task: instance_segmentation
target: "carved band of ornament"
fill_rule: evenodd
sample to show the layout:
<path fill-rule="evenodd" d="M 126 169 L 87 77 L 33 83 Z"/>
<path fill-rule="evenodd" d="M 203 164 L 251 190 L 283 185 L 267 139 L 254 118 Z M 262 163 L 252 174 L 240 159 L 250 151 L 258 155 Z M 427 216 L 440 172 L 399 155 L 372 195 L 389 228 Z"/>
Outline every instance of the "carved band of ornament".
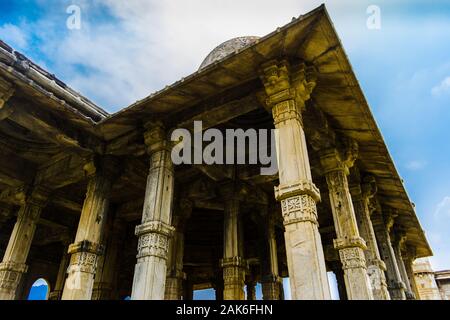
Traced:
<path fill-rule="evenodd" d="M 151 256 L 158 257 L 162 259 L 167 260 L 169 245 L 168 236 L 158 233 L 145 233 L 139 237 L 138 244 L 138 252 L 137 259 Z"/>
<path fill-rule="evenodd" d="M 352 247 L 348 248 L 340 249 L 339 252 L 340 259 L 342 263 L 342 269 L 344 270 L 360 268 L 366 268 L 366 263 L 363 250 L 361 248 L 357 247 Z"/>
<path fill-rule="evenodd" d="M 230 257 L 224 258 L 220 260 L 221 266 L 224 268 L 230 267 L 234 267 L 247 268 L 248 266 L 248 265 L 247 261 L 243 258 L 238 256 L 233 256 L 235 257 Z"/>
<path fill-rule="evenodd" d="M 309 180 L 302 180 L 295 183 L 289 184 L 281 184 L 277 187 L 275 187 L 275 197 L 278 201 L 295 196 L 304 194 L 308 195 L 314 199 L 314 201 L 319 202 L 321 198 L 319 189 L 315 186 L 313 182 Z"/>
<path fill-rule="evenodd" d="M 98 254 L 84 251 L 82 252 L 77 252 L 72 254 L 70 264 L 67 273 L 80 272 L 95 274 L 97 267 Z"/>
<path fill-rule="evenodd" d="M 223 273 L 224 285 L 233 285 L 233 284 L 242 286 L 244 285 L 245 277 L 245 268 L 233 266 L 223 267 Z"/>
<path fill-rule="evenodd" d="M 26 273 L 28 269 L 28 267 L 26 264 L 13 262 L 11 261 L 6 261 L 8 262 L 4 262 L 0 263 L 0 271 L 8 271 L 20 273 Z"/>
<path fill-rule="evenodd" d="M 97 255 L 101 255 L 103 254 L 105 249 L 104 245 L 96 243 L 91 242 L 86 240 L 71 244 L 68 249 L 68 254 L 73 254 L 77 253 L 84 252 L 92 253 Z"/>
<path fill-rule="evenodd" d="M 23 273 L 11 270 L 4 270 L 0 269 L 0 289 L 13 290 L 14 290 L 18 287 L 21 277 Z"/>
<path fill-rule="evenodd" d="M 163 222 L 159 221 L 149 221 L 140 225 L 135 228 L 135 235 L 138 236 L 144 235 L 148 233 L 155 233 L 163 235 L 167 237 L 173 236 L 172 235 L 175 230 L 175 228 Z"/>
<path fill-rule="evenodd" d="M 363 250 L 367 250 L 367 246 L 366 243 L 363 238 L 359 237 L 352 237 L 348 238 L 342 238 L 334 239 L 333 241 L 335 250 L 339 250 L 347 248 L 359 248 Z"/>
<path fill-rule="evenodd" d="M 281 201 L 282 214 L 284 221 L 284 226 L 288 225 L 301 222 L 309 222 L 317 224 L 317 209 L 315 200 L 310 196 L 306 194 L 303 194 L 286 199 Z"/>
<path fill-rule="evenodd" d="M 298 120 L 303 128 L 303 121 L 301 113 L 295 101 L 291 99 L 277 103 L 272 109 L 272 113 L 274 121 L 275 127 L 278 128 L 285 122 L 289 120 Z"/>

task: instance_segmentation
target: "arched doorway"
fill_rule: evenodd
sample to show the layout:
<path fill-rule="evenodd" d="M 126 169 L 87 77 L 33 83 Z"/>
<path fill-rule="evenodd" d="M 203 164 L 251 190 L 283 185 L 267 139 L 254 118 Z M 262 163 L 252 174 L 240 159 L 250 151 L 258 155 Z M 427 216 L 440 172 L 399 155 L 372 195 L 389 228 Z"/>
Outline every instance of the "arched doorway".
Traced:
<path fill-rule="evenodd" d="M 27 300 L 48 300 L 48 298 L 50 290 L 50 286 L 47 280 L 43 279 L 44 278 L 40 278 L 35 281 L 31 287 L 28 295 Z"/>

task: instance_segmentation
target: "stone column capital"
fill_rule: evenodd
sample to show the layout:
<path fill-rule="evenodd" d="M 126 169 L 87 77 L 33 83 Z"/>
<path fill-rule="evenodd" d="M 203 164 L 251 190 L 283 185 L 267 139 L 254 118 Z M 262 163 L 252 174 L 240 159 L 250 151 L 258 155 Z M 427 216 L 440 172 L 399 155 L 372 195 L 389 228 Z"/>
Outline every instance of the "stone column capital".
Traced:
<path fill-rule="evenodd" d="M 156 152 L 163 151 L 163 150 L 168 151 L 170 148 L 170 143 L 169 143 L 166 129 L 164 125 L 161 121 L 153 121 L 147 122 L 144 126 L 145 129 L 144 134 L 144 141 L 147 148 L 147 154 L 151 155 Z"/>
<path fill-rule="evenodd" d="M 121 167 L 120 169 L 120 164 L 119 160 L 115 157 L 111 156 L 92 155 L 87 159 L 83 168 L 85 175 L 89 179 L 99 175 L 102 176 L 107 177 L 112 180 L 116 179 L 120 173 Z"/>
<path fill-rule="evenodd" d="M 288 100 L 296 100 L 303 108 L 305 101 L 310 100 L 310 96 L 316 84 L 316 69 L 312 66 L 308 66 L 303 63 L 296 65 L 292 65 L 286 60 L 276 61 L 275 59 L 262 64 L 260 71 L 260 77 L 264 85 L 266 93 L 268 97 L 267 101 L 267 105 L 272 108 L 279 103 Z"/>
<path fill-rule="evenodd" d="M 325 175 L 332 172 L 341 171 L 345 172 L 345 175 L 349 175 L 351 166 L 353 168 L 354 163 L 358 156 L 358 146 L 356 141 L 349 139 L 345 139 L 344 146 L 340 149 L 334 148 L 330 148 L 323 150 L 319 152 L 320 156 L 320 160 L 323 171 Z"/>
<path fill-rule="evenodd" d="M 48 201 L 50 195 L 52 190 L 40 185 L 27 185 L 25 184 L 15 189 L 10 191 L 11 195 L 10 196 L 15 198 L 16 202 L 22 206 L 27 205 L 25 204 L 33 205 L 42 209 L 47 205 Z"/>

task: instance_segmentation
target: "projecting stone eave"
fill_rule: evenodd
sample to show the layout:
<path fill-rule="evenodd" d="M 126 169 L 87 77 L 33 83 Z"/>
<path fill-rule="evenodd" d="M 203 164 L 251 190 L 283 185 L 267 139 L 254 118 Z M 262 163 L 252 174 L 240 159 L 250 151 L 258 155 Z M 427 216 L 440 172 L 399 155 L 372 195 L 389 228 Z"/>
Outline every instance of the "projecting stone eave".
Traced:
<path fill-rule="evenodd" d="M 85 97 L 68 86 L 54 75 L 45 70 L 22 54 L 16 51 L 7 44 L 0 40 L 0 66 L 1 74 L 13 83 L 17 87 L 29 92 L 32 95 L 36 95 L 43 96 L 52 100 L 68 112 L 92 124 L 94 124 L 110 114 Z"/>
<path fill-rule="evenodd" d="M 418 257 L 431 256 L 432 252 L 415 212 L 412 204 L 364 95 L 340 40 L 324 5 L 321 6 L 258 40 L 252 44 L 223 58 L 159 91 L 102 120 L 98 125 L 103 133 L 113 132 L 112 128 L 121 128 L 108 137 L 112 140 L 133 130 L 142 123 L 143 117 L 148 119 L 166 119 L 183 110 L 203 106 L 202 102 L 220 94 L 229 89 L 258 79 L 260 65 L 268 60 L 279 58 L 299 59 L 315 65 L 319 72 L 317 86 L 312 97 L 315 103 L 332 119 L 335 130 L 358 141 L 361 151 L 360 163 L 365 171 L 375 176 L 379 185 L 380 197 L 383 205 L 399 208 L 399 224 L 406 229 L 409 243 L 417 248 Z"/>

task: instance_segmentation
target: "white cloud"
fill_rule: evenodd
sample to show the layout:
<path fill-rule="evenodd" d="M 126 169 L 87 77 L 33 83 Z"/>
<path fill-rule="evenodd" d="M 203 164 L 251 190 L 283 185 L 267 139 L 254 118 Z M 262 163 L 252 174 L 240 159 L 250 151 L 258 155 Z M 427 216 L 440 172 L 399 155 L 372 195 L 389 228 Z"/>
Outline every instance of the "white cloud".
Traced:
<path fill-rule="evenodd" d="M 416 171 L 424 168 L 424 167 L 428 164 L 424 161 L 417 160 L 413 160 L 409 162 L 404 166 L 409 170 L 414 171 Z"/>
<path fill-rule="evenodd" d="M 47 280 L 45 280 L 41 278 L 41 279 L 36 280 L 33 284 L 32 286 L 35 287 L 44 286 L 48 286 L 47 282 L 45 281 Z"/>
<path fill-rule="evenodd" d="M 444 94 L 450 94 L 450 76 L 442 80 L 440 84 L 432 88 L 431 93 L 432 91 L 432 95 L 436 97 L 441 96 Z"/>
<path fill-rule="evenodd" d="M 446 219 L 450 218 L 450 196 L 446 196 L 436 207 L 435 214 L 434 212 L 434 217 L 440 219 Z"/>
<path fill-rule="evenodd" d="M 13 46 L 18 49 L 23 49 L 27 47 L 27 37 L 25 33 L 18 27 L 14 25 L 8 23 L 1 26 L 0 27 L 0 39 L 12 46 Z"/>

